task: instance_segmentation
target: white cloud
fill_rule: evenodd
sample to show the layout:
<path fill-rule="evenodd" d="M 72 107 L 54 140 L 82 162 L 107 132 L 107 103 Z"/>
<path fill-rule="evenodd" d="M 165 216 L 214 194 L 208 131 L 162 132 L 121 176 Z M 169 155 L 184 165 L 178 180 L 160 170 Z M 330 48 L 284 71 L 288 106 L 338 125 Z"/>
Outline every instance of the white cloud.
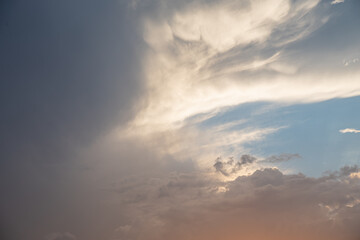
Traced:
<path fill-rule="evenodd" d="M 181 7 L 171 7 L 171 1 L 161 8 L 171 8 L 166 14 L 146 17 L 144 21 L 144 39 L 150 48 L 144 61 L 145 74 L 148 93 L 140 111 L 131 125 L 131 132 L 143 134 L 182 127 L 187 119 L 200 114 L 223 111 L 226 107 L 257 101 L 268 101 L 286 103 L 310 103 L 335 98 L 355 96 L 360 94 L 360 72 L 345 73 L 335 72 L 310 72 L 300 71 L 295 59 L 292 63 L 285 58 L 287 53 L 279 48 L 285 47 L 288 43 L 302 39 L 322 25 L 324 16 L 318 16 L 312 13 L 320 1 L 311 0 L 294 2 L 286 0 L 279 1 L 269 0 L 264 1 L 252 0 L 242 2 L 228 0 L 224 1 L 213 1 L 207 4 L 196 2 L 189 3 Z"/>
<path fill-rule="evenodd" d="M 284 127 L 263 128 L 247 127 L 241 127 L 242 121 L 219 125 L 212 127 L 208 127 L 204 129 L 200 129 L 195 126 L 185 126 L 179 129 L 168 130 L 150 134 L 140 137 L 145 140 L 148 147 L 154 151 L 164 156 L 173 156 L 179 160 L 194 159 L 197 165 L 202 169 L 206 169 L 211 168 L 214 163 L 214 160 L 221 155 L 223 157 L 234 156 L 238 156 L 243 154 L 249 152 L 249 149 L 245 148 L 243 144 L 263 141 L 267 136 L 276 132 Z M 248 169 L 251 171 L 259 167 L 255 165 Z M 239 173 L 244 174 L 247 169 Z M 238 127 L 238 129 L 233 129 L 233 127 Z"/>
<path fill-rule="evenodd" d="M 287 0 L 265 0 L 267 1 L 252 0 L 250 6 L 242 7 L 244 3 L 239 3 L 235 1 L 224 1 L 215 3 L 208 6 L 192 6 L 182 12 L 177 12 L 170 21 L 169 25 L 172 30 L 174 35 L 179 37 L 187 41 L 197 41 L 201 39 L 208 45 L 214 49 L 222 52 L 240 44 L 247 44 L 251 42 L 261 42 L 267 39 L 276 25 L 282 22 L 287 15 L 290 9 L 290 2 Z"/>
<path fill-rule="evenodd" d="M 351 173 L 350 176 L 352 178 L 356 178 L 360 179 L 360 172 L 353 172 L 355 173 Z"/>
<path fill-rule="evenodd" d="M 230 107 L 250 102 L 265 101 L 283 104 L 312 103 L 330 99 L 360 95 L 360 70 L 343 72 L 331 69 L 327 71 L 303 70 L 297 54 L 287 52 L 286 48 L 289 43 L 303 39 L 325 23 L 326 14 L 317 13 L 319 0 L 292 1 L 288 0 L 255 0 L 237 1 L 231 0 L 206 2 L 189 0 L 185 2 L 167 1 L 159 1 L 156 5 L 158 9 L 155 13 L 145 15 L 141 29 L 144 40 L 148 46 L 143 62 L 146 93 L 145 97 L 139 100 L 139 110 L 134 120 L 117 134 L 122 137 L 131 135 L 140 136 L 147 140 L 157 151 L 183 158 L 195 158 L 206 165 L 219 154 L 235 154 L 231 149 L 236 149 L 240 153 L 244 150 L 243 146 L 246 141 L 251 141 L 249 136 L 257 136 L 262 140 L 266 135 L 278 130 L 278 126 L 266 129 L 219 130 L 199 128 L 193 122 L 201 123 L 203 120 L 225 111 Z"/>
<path fill-rule="evenodd" d="M 334 0 L 330 3 L 333 5 L 341 3 L 344 3 L 346 1 L 344 0 Z"/>
<path fill-rule="evenodd" d="M 340 133 L 360 133 L 360 130 L 355 129 L 351 128 L 347 128 L 345 129 L 339 130 Z"/>

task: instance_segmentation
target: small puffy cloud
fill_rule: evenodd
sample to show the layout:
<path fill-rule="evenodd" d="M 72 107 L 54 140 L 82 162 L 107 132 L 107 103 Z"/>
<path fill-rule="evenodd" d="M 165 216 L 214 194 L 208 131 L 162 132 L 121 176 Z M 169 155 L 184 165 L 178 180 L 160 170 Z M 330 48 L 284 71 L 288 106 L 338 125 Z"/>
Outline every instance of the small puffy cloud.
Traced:
<path fill-rule="evenodd" d="M 355 129 L 351 128 L 345 128 L 347 129 L 342 129 L 338 131 L 341 133 L 360 133 L 360 130 Z"/>
<path fill-rule="evenodd" d="M 346 1 L 344 0 L 333 0 L 331 3 L 331 5 L 340 4 L 338 3 L 343 3 Z"/>

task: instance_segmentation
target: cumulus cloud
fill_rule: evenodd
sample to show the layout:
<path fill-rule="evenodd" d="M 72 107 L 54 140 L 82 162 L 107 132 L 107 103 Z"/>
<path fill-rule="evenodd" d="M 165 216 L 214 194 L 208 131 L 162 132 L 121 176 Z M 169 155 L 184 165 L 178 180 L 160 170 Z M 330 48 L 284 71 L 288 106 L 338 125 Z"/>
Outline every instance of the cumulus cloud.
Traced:
<path fill-rule="evenodd" d="M 133 207 L 137 209 L 133 216 L 131 229 L 125 232 L 117 232 L 119 239 L 137 239 L 141 240 L 164 239 L 236 239 L 240 236 L 249 240 L 262 239 L 308 239 L 331 240 L 340 239 L 355 240 L 360 237 L 357 224 L 360 219 L 360 180 L 349 175 L 349 171 L 345 170 L 340 175 L 332 174 L 317 178 L 308 177 L 302 174 L 296 174 L 286 175 L 274 168 L 258 170 L 247 176 L 241 176 L 231 181 L 226 182 L 211 180 L 204 175 L 192 174 L 173 175 L 170 179 L 158 182 L 156 187 L 146 193 L 146 204 L 139 202 Z M 161 192 L 166 192 L 166 194 L 154 194 L 150 191 Z"/>
<path fill-rule="evenodd" d="M 217 158 L 213 166 L 216 171 L 227 177 L 232 176 L 238 176 L 238 173 L 245 168 L 250 169 L 258 168 L 259 167 L 258 163 L 262 164 L 263 163 L 279 163 L 289 161 L 293 159 L 301 158 L 300 154 L 290 154 L 285 153 L 277 155 L 273 155 L 264 159 L 260 159 L 254 156 L 247 154 L 242 155 L 237 161 L 234 157 L 229 157 L 228 159 L 224 160 L 220 157 Z M 243 173 L 239 175 L 244 175 L 244 171 Z M 344 167 L 344 172 L 346 169 Z"/>
<path fill-rule="evenodd" d="M 341 133 L 360 133 L 360 130 L 355 129 L 351 128 L 345 128 L 347 129 L 342 129 L 338 131 Z"/>

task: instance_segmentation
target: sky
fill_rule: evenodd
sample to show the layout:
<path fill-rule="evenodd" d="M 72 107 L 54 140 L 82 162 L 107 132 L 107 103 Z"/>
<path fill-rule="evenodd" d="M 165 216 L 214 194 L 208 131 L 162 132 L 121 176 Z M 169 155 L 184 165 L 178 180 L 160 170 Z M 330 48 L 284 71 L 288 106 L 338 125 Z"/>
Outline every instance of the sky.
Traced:
<path fill-rule="evenodd" d="M 300 239 L 355 240 L 360 239 L 360 111 L 360 0 L 164 0 L 62 0 L 0 1 L 0 145 L 0 238 L 6 240 L 233 240 L 238 239 L 261 240 L 296 240 Z"/>

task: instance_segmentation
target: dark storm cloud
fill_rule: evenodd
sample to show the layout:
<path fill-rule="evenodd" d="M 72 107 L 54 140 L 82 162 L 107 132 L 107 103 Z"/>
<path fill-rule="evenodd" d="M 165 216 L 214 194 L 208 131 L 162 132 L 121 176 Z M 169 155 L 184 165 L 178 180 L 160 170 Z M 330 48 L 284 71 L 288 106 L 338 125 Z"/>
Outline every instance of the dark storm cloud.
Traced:
<path fill-rule="evenodd" d="M 127 12 L 127 5 L 118 1 L 46 1 L 38 0 L 29 2 L 20 0 L 3 2 L 0 30 L 0 50 L 1 102 L 2 116 L 0 122 L 1 130 L 2 162 L 8 159 L 55 160 L 63 160 L 68 152 L 78 145 L 91 142 L 93 138 L 115 124 L 128 120 L 132 117 L 132 103 L 139 93 L 140 82 L 139 59 L 135 56 L 141 51 L 142 45 L 135 32 L 135 22 Z"/>
<path fill-rule="evenodd" d="M 81 168 L 72 162 L 78 150 L 90 144 L 113 127 L 126 122 L 133 117 L 134 101 L 142 91 L 139 53 L 143 50 L 143 44 L 136 32 L 136 21 L 130 13 L 126 2 L 109 0 L 101 1 L 71 1 L 67 0 L 55 1 L 40 0 L 30 1 L 0 1 L 0 106 L 1 110 L 0 127 L 0 164 L 0 188 L 2 196 L 0 202 L 0 229 L 3 239 L 35 239 L 50 232 L 66 232 L 70 229 L 53 229 L 55 225 L 60 226 L 65 219 L 81 232 L 85 223 L 74 223 L 93 207 L 93 202 L 78 203 L 92 197 L 85 190 L 94 186 L 84 186 L 78 176 L 86 174 Z"/>

